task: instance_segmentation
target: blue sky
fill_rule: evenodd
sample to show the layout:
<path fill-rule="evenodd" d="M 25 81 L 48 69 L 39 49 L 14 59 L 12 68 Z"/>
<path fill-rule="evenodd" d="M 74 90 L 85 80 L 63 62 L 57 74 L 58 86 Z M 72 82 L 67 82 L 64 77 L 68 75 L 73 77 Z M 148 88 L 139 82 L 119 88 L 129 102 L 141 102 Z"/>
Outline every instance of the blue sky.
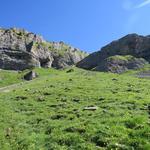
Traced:
<path fill-rule="evenodd" d="M 24 28 L 28 30 L 39 34 L 43 36 L 46 40 L 51 41 L 62 41 L 86 51 L 91 52 L 98 50 L 103 46 L 108 43 L 130 33 L 136 33 L 144 35 L 150 34 L 150 0 L 1 0 L 0 19 L 0 27 L 7 27 L 5 28 L 13 27 Z"/>

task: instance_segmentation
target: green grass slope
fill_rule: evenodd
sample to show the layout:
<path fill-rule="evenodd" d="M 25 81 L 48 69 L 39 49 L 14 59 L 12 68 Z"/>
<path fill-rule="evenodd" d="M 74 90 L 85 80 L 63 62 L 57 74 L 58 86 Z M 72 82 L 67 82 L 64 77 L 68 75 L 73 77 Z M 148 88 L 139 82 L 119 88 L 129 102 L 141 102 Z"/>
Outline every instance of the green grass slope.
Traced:
<path fill-rule="evenodd" d="M 122 75 L 107 73 L 103 73 L 87 71 L 80 69 L 74 68 L 74 71 L 70 71 L 66 70 L 60 71 L 52 69 L 36 69 L 39 75 L 38 78 L 30 82 L 24 82 L 18 86 L 10 87 L 8 91 L 0 90 L 0 149 L 5 150 L 109 150 L 113 149 L 122 150 L 150 150 L 150 79 L 139 79 L 127 73 Z M 3 73 L 8 79 L 3 82 L 0 82 L 1 87 L 13 84 L 22 81 L 18 78 L 19 74 L 12 74 L 8 77 L 9 73 L 3 72 Z M 95 110 L 84 110 L 85 107 L 94 107 L 98 108 Z M 14 79 L 12 82 L 12 76 L 15 76 Z"/>
<path fill-rule="evenodd" d="M 17 83 L 24 81 L 22 79 L 22 75 L 20 74 L 16 71 L 12 71 L 0 70 L 0 88 L 5 86 Z"/>

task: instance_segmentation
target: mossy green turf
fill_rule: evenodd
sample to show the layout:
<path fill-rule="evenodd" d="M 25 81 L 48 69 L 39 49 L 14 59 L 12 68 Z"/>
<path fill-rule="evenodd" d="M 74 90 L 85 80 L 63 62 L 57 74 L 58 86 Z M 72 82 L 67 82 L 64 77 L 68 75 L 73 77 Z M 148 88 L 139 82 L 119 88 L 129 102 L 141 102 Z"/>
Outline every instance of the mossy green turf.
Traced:
<path fill-rule="evenodd" d="M 4 86 L 10 85 L 13 84 L 18 83 L 22 81 L 23 81 L 21 72 L 20 74 L 16 71 L 12 71 L 0 70 L 0 88 Z"/>
<path fill-rule="evenodd" d="M 148 106 L 150 103 L 150 79 L 140 79 L 130 75 L 128 73 L 121 75 L 106 73 L 93 72 L 75 68 L 74 71 L 70 71 L 64 70 L 60 71 L 52 69 L 36 69 L 39 75 L 38 78 L 30 82 L 25 82 L 18 87 L 11 87 L 8 92 L 0 91 L 0 149 L 3 150 L 102 150 L 118 149 L 123 150 L 150 150 L 150 116 Z M 96 111 L 84 110 L 84 108 L 89 106 L 95 106 L 99 107 Z M 21 78 L 18 80 L 18 73 L 12 73 L 17 82 L 22 82 Z M 8 80 L 3 82 L 1 86 L 15 83 Z M 0 71 L 1 75 L 7 73 Z M 8 77 L 12 78 L 10 75 Z"/>
<path fill-rule="evenodd" d="M 108 57 L 108 60 L 117 60 L 120 61 L 118 60 L 122 61 L 120 60 L 125 61 L 130 61 L 135 59 L 135 57 L 130 55 L 120 56 L 122 55 L 114 55 L 116 56 L 112 56 Z"/>

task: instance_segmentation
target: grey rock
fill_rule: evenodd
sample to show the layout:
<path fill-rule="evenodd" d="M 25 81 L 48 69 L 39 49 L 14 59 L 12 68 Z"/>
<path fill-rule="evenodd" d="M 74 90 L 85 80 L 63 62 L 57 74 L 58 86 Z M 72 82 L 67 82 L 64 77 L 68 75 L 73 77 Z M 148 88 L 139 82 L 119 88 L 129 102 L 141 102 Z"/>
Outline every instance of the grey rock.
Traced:
<path fill-rule="evenodd" d="M 149 70 L 147 71 L 142 71 L 137 73 L 136 76 L 140 78 L 150 78 L 150 71 Z"/>
<path fill-rule="evenodd" d="M 148 61 L 150 61 L 150 36 L 143 36 L 136 34 L 130 34 L 126 36 L 107 45 L 101 49 L 101 52 L 105 58 L 109 56 L 118 55 L 131 55 L 138 58 L 143 58 L 147 60 Z"/>
<path fill-rule="evenodd" d="M 38 77 L 37 73 L 33 71 L 32 71 L 28 72 L 28 73 L 24 75 L 24 79 L 28 81 L 31 80 L 32 80 Z"/>
<path fill-rule="evenodd" d="M 74 72 L 74 69 L 72 68 L 68 70 L 65 72 L 68 73 Z"/>
<path fill-rule="evenodd" d="M 103 71 L 115 73 L 119 73 L 119 74 L 127 71 L 133 69 L 137 69 L 142 68 L 147 64 L 149 63 L 144 59 L 142 58 L 137 58 L 130 55 L 123 56 L 119 55 L 114 55 L 116 56 L 111 56 L 106 59 L 99 64 L 94 70 L 99 71 Z"/>
<path fill-rule="evenodd" d="M 31 68 L 36 67 L 43 67 L 48 68 L 52 67 L 57 68 L 63 68 L 67 67 L 71 65 L 75 65 L 76 63 L 80 61 L 87 56 L 87 54 L 62 42 L 49 42 L 45 41 L 42 37 L 33 33 L 20 29 L 15 28 L 7 29 L 0 28 L 0 68 L 3 69 L 18 70 L 22 70 Z"/>
<path fill-rule="evenodd" d="M 94 111 L 98 109 L 98 107 L 96 106 L 86 106 L 88 107 L 84 107 L 83 111 L 84 110 Z"/>
<path fill-rule="evenodd" d="M 80 61 L 88 55 L 87 53 L 83 52 L 76 48 L 74 48 L 65 44 L 62 42 L 55 43 L 53 42 L 54 43 L 49 43 L 53 45 L 53 50 L 51 50 L 53 58 L 54 59 L 52 63 L 52 67 L 57 68 L 55 69 L 60 69 L 65 68 L 69 66 L 75 65 L 76 63 Z"/>
<path fill-rule="evenodd" d="M 79 62 L 77 63 L 77 67 L 83 68 L 86 69 L 95 70 L 95 67 L 97 71 L 98 69 L 97 68 L 101 68 L 103 63 L 103 65 L 105 65 L 107 61 L 106 59 L 111 56 L 120 55 L 131 55 L 137 58 L 143 58 L 147 61 L 150 62 L 150 36 L 142 36 L 135 34 L 130 34 L 118 40 L 114 41 L 107 45 L 103 47 L 100 51 L 96 52 L 93 53 L 88 56 Z M 105 71 L 104 69 L 103 71 Z"/>

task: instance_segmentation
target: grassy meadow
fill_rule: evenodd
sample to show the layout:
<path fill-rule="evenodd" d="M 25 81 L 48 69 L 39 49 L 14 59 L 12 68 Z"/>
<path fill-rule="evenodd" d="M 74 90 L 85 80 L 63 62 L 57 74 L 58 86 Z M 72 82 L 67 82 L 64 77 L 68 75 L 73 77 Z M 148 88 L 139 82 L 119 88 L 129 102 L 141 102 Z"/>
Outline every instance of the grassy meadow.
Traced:
<path fill-rule="evenodd" d="M 121 75 L 109 73 L 96 72 L 88 71 L 76 68 L 63 70 L 45 69 L 34 69 L 39 74 L 38 78 L 31 81 L 23 81 L 23 75 L 28 71 L 20 72 L 16 72 L 0 70 L 0 150 L 150 150 L 150 82 L 149 78 L 139 78 L 134 75 L 138 71 L 132 71 Z M 96 110 L 85 110 L 86 107 L 96 107 Z"/>

